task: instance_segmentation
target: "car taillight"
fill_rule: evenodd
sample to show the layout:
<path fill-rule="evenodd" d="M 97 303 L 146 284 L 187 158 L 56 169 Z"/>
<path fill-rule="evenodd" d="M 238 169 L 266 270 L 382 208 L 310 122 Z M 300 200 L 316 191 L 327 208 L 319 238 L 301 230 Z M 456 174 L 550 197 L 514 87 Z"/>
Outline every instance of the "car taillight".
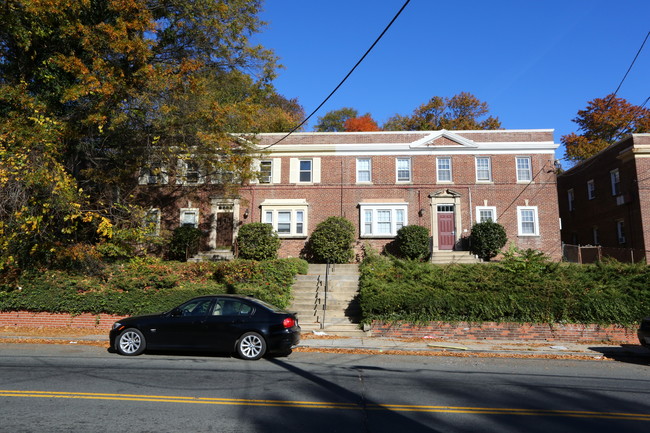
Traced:
<path fill-rule="evenodd" d="M 283 324 L 284 328 L 292 328 L 294 325 L 295 327 L 295 321 L 292 317 L 288 317 L 283 320 Z"/>

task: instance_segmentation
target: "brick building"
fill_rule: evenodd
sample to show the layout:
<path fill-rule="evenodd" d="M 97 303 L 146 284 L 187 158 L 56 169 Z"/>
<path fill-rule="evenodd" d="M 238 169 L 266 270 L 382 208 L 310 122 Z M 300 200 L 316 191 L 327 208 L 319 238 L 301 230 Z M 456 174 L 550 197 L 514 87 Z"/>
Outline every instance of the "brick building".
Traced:
<path fill-rule="evenodd" d="M 394 237 L 401 226 L 417 224 L 430 229 L 432 252 L 462 250 L 473 223 L 491 218 L 505 227 L 509 240 L 519 247 L 540 250 L 558 260 L 561 251 L 554 160 L 555 145 L 552 130 L 444 131 L 338 133 L 295 133 L 276 144 L 285 134 L 260 134 L 258 146 L 264 155 L 256 162 L 260 179 L 240 187 L 236 195 L 230 195 L 211 184 L 200 184 L 199 177 L 185 187 L 152 204 L 152 216 L 169 228 L 191 223 L 205 232 L 204 250 L 217 251 L 221 247 L 230 248 L 239 226 L 251 222 L 270 223 L 282 238 L 281 257 L 299 256 L 310 234 L 318 223 L 330 216 L 343 216 L 355 224 L 357 240 L 355 247 L 359 253 L 366 242 L 381 251 Z M 140 183 L 153 184 L 166 183 L 167 179 L 154 178 Z"/>
<path fill-rule="evenodd" d="M 609 255 L 624 261 L 635 261 L 644 260 L 650 247 L 650 175 L 650 134 L 632 134 L 577 165 L 558 176 L 558 198 L 562 227 L 561 234 L 563 243 L 573 245 L 585 245 L 602 246 L 598 250 L 599 254 Z"/>

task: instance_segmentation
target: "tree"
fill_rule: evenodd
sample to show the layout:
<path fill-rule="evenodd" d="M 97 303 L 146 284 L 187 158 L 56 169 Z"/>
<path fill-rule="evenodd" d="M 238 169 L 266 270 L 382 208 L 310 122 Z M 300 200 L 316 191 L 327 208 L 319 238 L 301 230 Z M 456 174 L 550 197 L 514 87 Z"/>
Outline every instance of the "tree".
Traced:
<path fill-rule="evenodd" d="M 340 132 L 345 131 L 345 122 L 349 119 L 358 117 L 358 112 L 355 108 L 345 107 L 340 109 L 330 111 L 323 116 L 318 118 L 318 122 L 313 129 L 318 132 Z"/>
<path fill-rule="evenodd" d="M 500 249 L 506 244 L 507 240 L 506 232 L 503 226 L 490 220 L 484 222 L 473 224 L 469 240 L 471 252 L 483 260 L 488 261 L 499 253 Z"/>
<path fill-rule="evenodd" d="M 353 259 L 354 253 L 352 247 L 355 229 L 353 224 L 345 218 L 332 216 L 318 224 L 314 231 L 311 235 L 306 246 L 307 253 L 305 255 L 314 263 L 336 263 L 341 264 L 348 263 Z"/>
<path fill-rule="evenodd" d="M 83 189 L 84 204 L 76 197 L 69 202 L 79 210 L 92 211 L 103 219 L 93 218 L 116 229 L 130 230 L 141 225 L 135 216 L 139 198 L 134 193 L 139 169 L 153 162 L 174 168 L 179 155 L 189 156 L 200 166 L 235 174 L 231 179 L 245 179 L 254 175 L 250 162 L 254 149 L 249 140 L 233 141 L 231 133 L 289 130 L 303 114 L 298 102 L 279 96 L 270 83 L 275 74 L 276 58 L 270 50 L 251 44 L 250 38 L 263 24 L 258 17 L 262 0 L 161 0 L 92 0 L 73 2 L 66 0 L 34 1 L 6 0 L 0 10 L 0 94 L 5 95 L 0 104 L 3 139 L 12 150 L 1 154 L 5 165 L 30 164 L 14 178 L 15 185 L 31 185 L 43 167 L 51 167 L 35 157 L 22 159 L 26 154 L 36 155 L 30 148 L 42 132 L 43 124 L 23 121 L 26 111 L 56 127 L 56 134 L 45 136 L 61 180 L 69 191 Z M 78 223 L 78 240 L 96 241 L 97 233 Z M 9 228 L 5 214 L 0 216 L 5 232 Z M 44 205 L 46 193 L 32 198 Z M 59 231 L 51 231 L 51 235 L 67 242 Z"/>
<path fill-rule="evenodd" d="M 578 116 L 572 120 L 578 124 L 581 134 L 571 133 L 562 137 L 561 141 L 565 146 L 567 159 L 576 162 L 585 160 L 599 152 L 613 143 L 623 138 L 626 134 L 650 132 L 650 110 L 641 106 L 632 105 L 624 99 L 616 97 L 614 93 L 602 98 L 597 98 L 589 102 L 585 110 L 578 110 Z"/>
<path fill-rule="evenodd" d="M 481 101 L 472 94 L 466 92 L 462 92 L 450 98 L 437 96 L 432 97 L 428 102 L 416 108 L 411 116 L 403 116 L 398 114 L 388 119 L 383 126 L 383 130 L 397 131 L 420 130 L 438 130 L 442 129 L 453 130 L 478 130 L 499 129 L 501 124 L 497 117 L 489 116 L 489 108 L 487 103 Z"/>
<path fill-rule="evenodd" d="M 263 223 L 250 223 L 244 225 L 239 229 L 237 241 L 238 249 L 240 258 L 245 259 L 257 260 L 257 261 L 273 259 L 277 258 L 277 252 L 281 245 L 281 241 L 278 235 L 273 229 L 271 225 Z"/>
<path fill-rule="evenodd" d="M 426 227 L 415 225 L 407 225 L 399 229 L 395 240 L 398 253 L 402 257 L 414 260 L 424 260 L 428 258 L 430 254 L 430 240 L 429 231 Z"/>
<path fill-rule="evenodd" d="M 344 123 L 344 130 L 347 132 L 356 132 L 375 131 L 379 131 L 380 129 L 369 113 L 365 114 L 365 115 L 357 117 L 347 119 Z"/>

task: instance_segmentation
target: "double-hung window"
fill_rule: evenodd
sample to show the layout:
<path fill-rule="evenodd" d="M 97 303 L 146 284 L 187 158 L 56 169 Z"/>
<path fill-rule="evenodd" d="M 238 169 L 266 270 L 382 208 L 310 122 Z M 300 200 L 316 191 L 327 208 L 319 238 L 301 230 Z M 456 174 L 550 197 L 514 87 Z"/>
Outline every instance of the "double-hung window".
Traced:
<path fill-rule="evenodd" d="M 481 223 L 489 221 L 496 222 L 496 207 L 490 206 L 477 206 L 476 211 L 476 219 L 477 223 Z"/>
<path fill-rule="evenodd" d="M 587 182 L 587 195 L 589 200 L 592 200 L 596 198 L 596 194 L 595 183 L 593 179 L 592 179 Z"/>
<path fill-rule="evenodd" d="M 452 166 L 451 157 L 437 157 L 437 182 L 452 182 Z"/>
<path fill-rule="evenodd" d="M 310 159 L 299 160 L 299 182 L 312 182 L 312 160 Z"/>
<path fill-rule="evenodd" d="M 411 169 L 411 158 L 397 158 L 396 161 L 397 178 L 397 182 L 411 182 L 411 176 L 412 178 Z"/>
<path fill-rule="evenodd" d="M 188 226 L 198 228 L 199 218 L 199 209 L 195 208 L 180 208 L 180 226 Z"/>
<path fill-rule="evenodd" d="M 381 204 L 375 203 L 360 203 L 361 233 L 361 237 L 395 237 L 399 229 L 408 224 L 407 219 L 407 203 L 385 203 Z"/>
<path fill-rule="evenodd" d="M 476 182 L 492 182 L 491 161 L 490 157 L 476 157 Z"/>
<path fill-rule="evenodd" d="M 623 220 L 618 220 L 616 223 L 618 242 L 620 244 L 625 244 L 626 240 L 625 233 L 625 225 Z"/>
<path fill-rule="evenodd" d="M 568 210 L 571 211 L 575 210 L 575 196 L 574 191 L 573 189 L 569 189 L 567 192 Z"/>
<path fill-rule="evenodd" d="M 259 178 L 259 182 L 263 184 L 267 184 L 272 183 L 273 176 L 272 169 L 272 165 L 273 165 L 271 160 L 261 160 L 260 163 Z"/>
<path fill-rule="evenodd" d="M 610 175 L 611 191 L 613 196 L 616 196 L 620 194 L 620 177 L 619 170 L 617 169 L 613 169 L 615 170 L 610 171 Z"/>
<path fill-rule="evenodd" d="M 531 157 L 516 157 L 516 166 L 517 182 L 530 182 L 532 179 Z"/>
<path fill-rule="evenodd" d="M 539 231 L 538 210 L 536 206 L 521 206 L 517 207 L 518 223 L 518 232 L 519 236 L 539 236 Z"/>
<path fill-rule="evenodd" d="M 357 158 L 356 162 L 357 174 L 356 179 L 357 183 L 370 183 L 372 179 L 371 172 L 371 158 Z"/>
<path fill-rule="evenodd" d="M 268 199 L 261 203 L 262 215 L 262 222 L 271 225 L 276 232 L 281 237 L 304 237 L 308 234 L 306 225 L 307 219 L 308 205 L 305 200 L 294 200 Z"/>

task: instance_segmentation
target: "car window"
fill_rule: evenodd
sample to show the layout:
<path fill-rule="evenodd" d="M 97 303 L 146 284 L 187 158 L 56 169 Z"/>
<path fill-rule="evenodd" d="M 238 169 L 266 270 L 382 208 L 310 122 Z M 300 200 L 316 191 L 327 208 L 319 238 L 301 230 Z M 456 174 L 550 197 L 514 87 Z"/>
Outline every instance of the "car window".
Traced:
<path fill-rule="evenodd" d="M 253 308 L 248 304 L 244 302 L 238 300 L 230 299 L 219 299 L 215 304 L 212 315 L 219 316 L 219 315 L 226 316 L 239 316 L 248 315 L 252 313 Z"/>
<path fill-rule="evenodd" d="M 210 299 L 205 299 L 203 300 L 197 300 L 191 301 L 181 306 L 180 309 L 182 316 L 200 316 L 207 315 L 210 309 L 211 301 Z"/>

